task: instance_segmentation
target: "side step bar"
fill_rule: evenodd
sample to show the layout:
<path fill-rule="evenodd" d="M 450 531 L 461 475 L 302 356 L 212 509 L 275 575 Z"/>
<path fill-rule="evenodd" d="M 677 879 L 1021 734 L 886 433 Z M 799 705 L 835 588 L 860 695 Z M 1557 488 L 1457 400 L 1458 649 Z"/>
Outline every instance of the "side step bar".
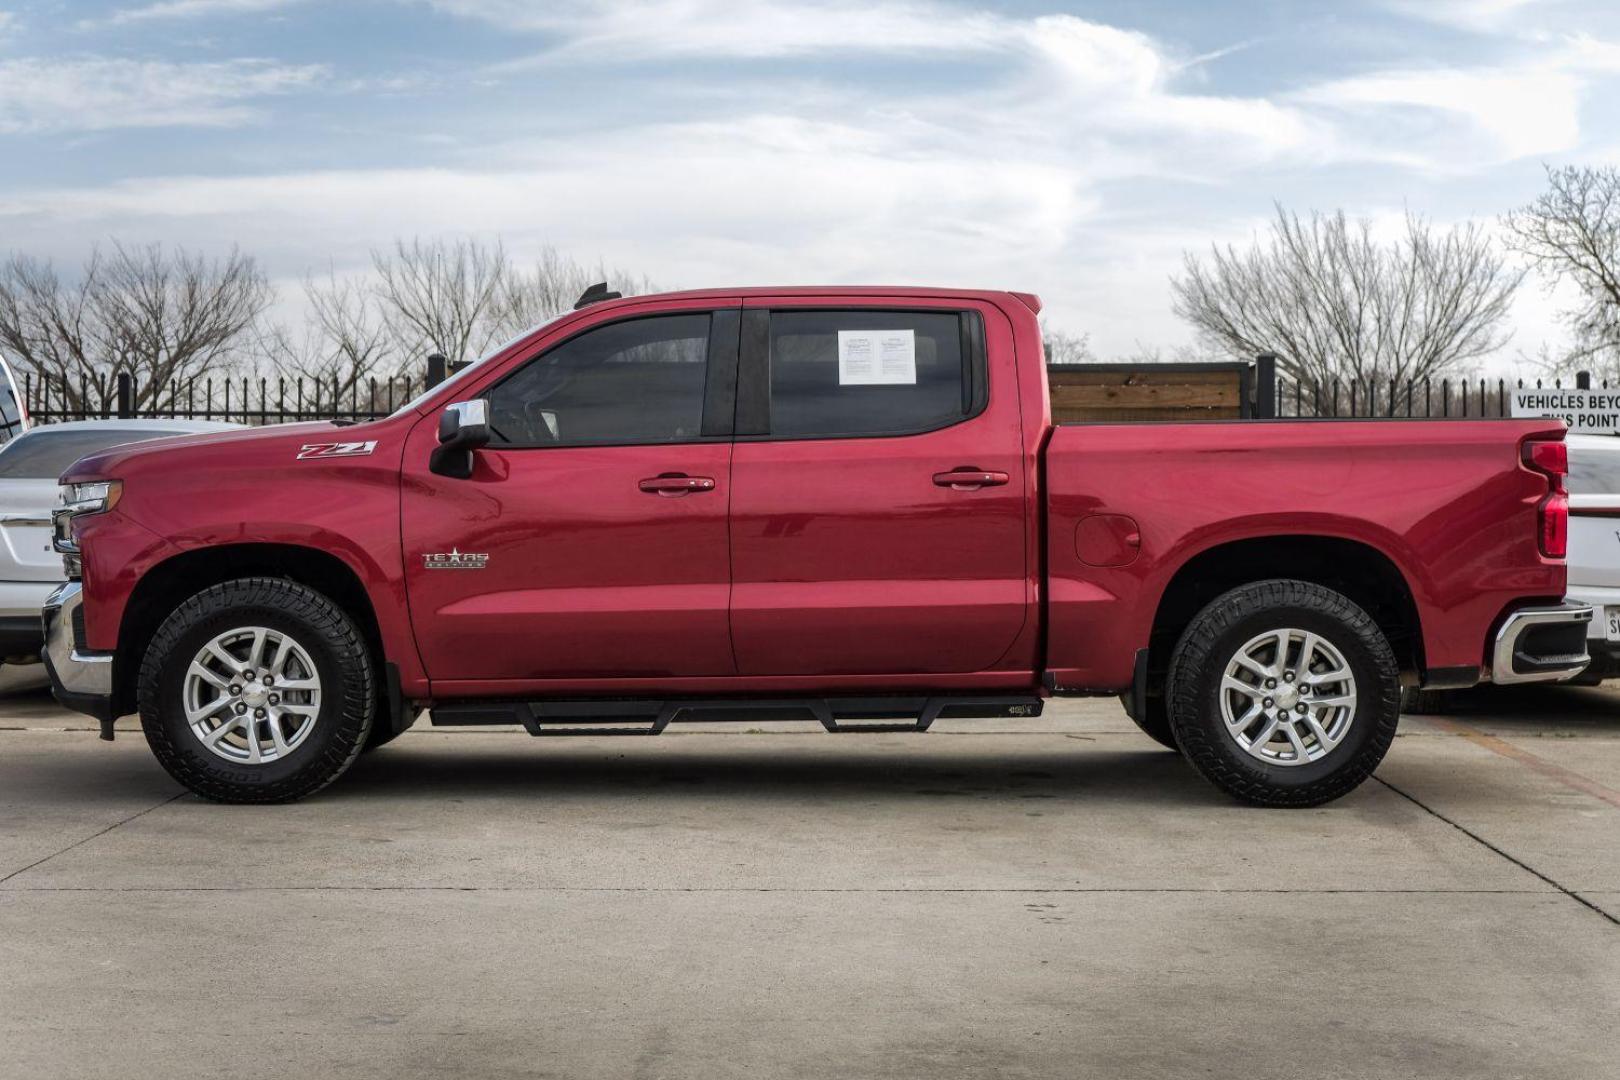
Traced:
<path fill-rule="evenodd" d="M 560 701 L 446 701 L 431 706 L 432 726 L 522 725 L 533 736 L 600 735 L 659 735 L 672 722 L 815 721 L 831 732 L 925 732 L 938 718 L 1000 718 L 1041 716 L 1044 701 L 1035 695 L 949 695 L 926 697 L 874 697 L 758 699 L 683 699 L 661 700 L 595 699 Z"/>

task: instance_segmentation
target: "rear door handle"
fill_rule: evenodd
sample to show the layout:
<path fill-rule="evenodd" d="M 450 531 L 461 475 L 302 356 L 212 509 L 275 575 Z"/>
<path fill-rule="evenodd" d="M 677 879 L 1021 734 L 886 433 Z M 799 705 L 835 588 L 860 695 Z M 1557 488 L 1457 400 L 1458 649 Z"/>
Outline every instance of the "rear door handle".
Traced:
<path fill-rule="evenodd" d="M 683 474 L 665 474 L 655 477 L 643 479 L 637 485 L 642 492 L 656 494 L 666 497 L 680 497 L 695 492 L 713 491 L 715 487 L 715 479 L 708 477 L 696 477 Z"/>
<path fill-rule="evenodd" d="M 980 489 L 984 487 L 1006 485 L 1010 479 L 1008 473 L 999 471 L 980 470 L 968 467 L 964 467 L 950 471 L 933 474 L 933 483 L 937 486 L 963 491 Z"/>

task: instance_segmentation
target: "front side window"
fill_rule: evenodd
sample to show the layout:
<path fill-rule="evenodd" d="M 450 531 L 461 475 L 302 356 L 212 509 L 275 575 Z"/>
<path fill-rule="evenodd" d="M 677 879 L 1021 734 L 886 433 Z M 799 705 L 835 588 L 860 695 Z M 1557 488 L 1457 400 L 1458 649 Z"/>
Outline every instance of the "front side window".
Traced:
<path fill-rule="evenodd" d="M 612 445 L 695 441 L 701 435 L 710 321 L 706 312 L 635 319 L 591 329 L 531 360 L 488 393 L 494 442 L 520 447 Z"/>
<path fill-rule="evenodd" d="M 896 434 L 929 431 L 960 421 L 974 411 L 974 379 L 963 331 L 965 316 L 956 312 L 935 313 L 861 310 L 819 311 L 773 311 L 770 321 L 769 350 L 770 384 L 770 432 L 773 437 L 797 438 Z"/>

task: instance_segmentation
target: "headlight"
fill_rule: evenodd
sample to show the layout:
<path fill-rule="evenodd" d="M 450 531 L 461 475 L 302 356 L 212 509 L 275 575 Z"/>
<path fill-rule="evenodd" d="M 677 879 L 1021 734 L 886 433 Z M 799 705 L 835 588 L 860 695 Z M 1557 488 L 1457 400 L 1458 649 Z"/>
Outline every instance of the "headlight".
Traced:
<path fill-rule="evenodd" d="M 66 485 L 60 489 L 63 508 L 73 515 L 104 512 L 113 508 L 121 494 L 122 485 L 120 481 L 111 480 Z"/>
<path fill-rule="evenodd" d="M 66 485 L 60 489 L 61 505 L 52 513 L 53 535 L 53 546 L 63 557 L 65 574 L 71 580 L 79 579 L 82 571 L 79 546 L 72 525 L 74 519 L 81 516 L 106 512 L 116 506 L 123 488 L 120 481 L 112 480 Z"/>

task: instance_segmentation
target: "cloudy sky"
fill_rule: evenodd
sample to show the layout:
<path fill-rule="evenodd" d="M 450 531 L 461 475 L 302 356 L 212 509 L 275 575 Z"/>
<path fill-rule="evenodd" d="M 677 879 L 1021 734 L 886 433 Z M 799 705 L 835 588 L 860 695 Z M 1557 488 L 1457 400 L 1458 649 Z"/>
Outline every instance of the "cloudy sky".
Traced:
<path fill-rule="evenodd" d="M 1620 5 L 1610 0 L 1030 0 L 997 4 L 908 0 L 0 0 L 0 245 L 75 263 L 98 239 L 155 240 L 256 253 L 290 296 L 306 269 L 356 269 L 396 235 L 498 234 L 518 257 L 549 243 L 577 257 L 636 269 L 669 286 L 824 282 L 961 284 L 1039 291 L 1059 328 L 1088 333 L 1103 356 L 1189 338 L 1170 311 L 1167 281 L 1185 249 L 1254 236 L 1276 201 L 1394 221 L 1406 208 L 1442 222 L 1493 216 L 1537 194 L 1544 162 L 1620 162 Z M 1523 292 L 1511 354 L 1559 338 L 1555 302 L 1532 285 Z"/>

